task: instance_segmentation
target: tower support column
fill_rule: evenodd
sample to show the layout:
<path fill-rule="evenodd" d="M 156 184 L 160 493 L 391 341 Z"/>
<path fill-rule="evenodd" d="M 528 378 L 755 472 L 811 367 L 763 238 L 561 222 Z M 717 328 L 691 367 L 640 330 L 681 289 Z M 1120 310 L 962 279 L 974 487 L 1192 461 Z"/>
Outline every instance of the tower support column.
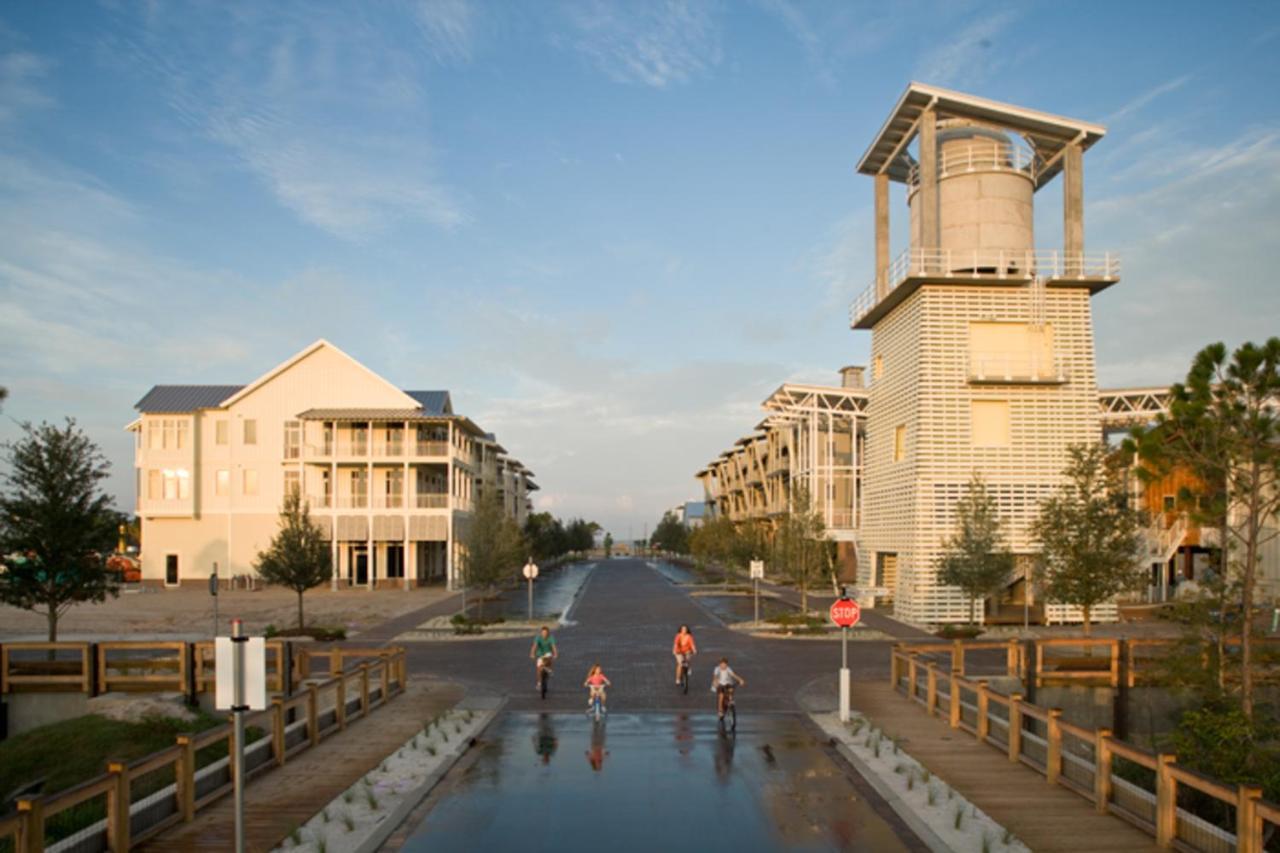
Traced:
<path fill-rule="evenodd" d="M 938 176 L 937 118 L 935 110 L 931 108 L 924 111 L 920 117 L 918 142 L 919 146 L 920 212 L 920 244 L 917 248 L 937 251 L 940 247 L 940 222 Z"/>

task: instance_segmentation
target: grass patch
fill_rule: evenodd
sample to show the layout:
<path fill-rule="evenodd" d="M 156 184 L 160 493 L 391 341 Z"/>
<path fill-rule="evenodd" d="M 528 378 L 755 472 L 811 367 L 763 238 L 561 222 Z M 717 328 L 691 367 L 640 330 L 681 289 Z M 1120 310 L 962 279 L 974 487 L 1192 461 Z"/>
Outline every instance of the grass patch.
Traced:
<path fill-rule="evenodd" d="M 948 624 L 942 626 L 935 631 L 936 636 L 947 639 L 972 639 L 978 637 L 986 630 L 981 626 L 957 624 Z"/>
<path fill-rule="evenodd" d="M 301 628 L 296 627 L 280 629 L 273 625 L 267 625 L 264 631 L 264 636 L 269 639 L 274 638 L 309 637 L 320 642 L 328 642 L 346 640 L 346 628 L 340 627 L 318 626 L 314 625 Z"/>

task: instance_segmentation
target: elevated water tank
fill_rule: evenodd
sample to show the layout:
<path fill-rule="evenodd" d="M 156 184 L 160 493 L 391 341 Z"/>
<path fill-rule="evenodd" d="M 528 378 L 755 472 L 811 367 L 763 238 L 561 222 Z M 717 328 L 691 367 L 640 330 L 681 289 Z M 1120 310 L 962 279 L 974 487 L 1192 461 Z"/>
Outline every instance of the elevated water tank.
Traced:
<path fill-rule="evenodd" d="M 925 245 L 921 235 L 918 206 L 921 202 L 918 165 L 912 169 L 908 182 L 912 249 L 939 250 L 936 261 L 946 266 L 945 272 L 1016 272 L 1028 268 L 1034 244 L 1033 159 L 1031 151 L 1004 132 L 958 120 L 938 123 L 938 186 L 940 243 L 936 246 Z"/>

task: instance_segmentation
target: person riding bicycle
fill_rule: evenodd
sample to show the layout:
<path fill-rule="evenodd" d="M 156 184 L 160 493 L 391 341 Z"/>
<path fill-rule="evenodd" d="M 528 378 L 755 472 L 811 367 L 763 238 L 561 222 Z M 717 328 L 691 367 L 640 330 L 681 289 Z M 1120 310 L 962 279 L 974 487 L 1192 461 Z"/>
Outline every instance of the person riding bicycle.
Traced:
<path fill-rule="evenodd" d="M 727 703 L 733 689 L 737 686 L 745 686 L 745 680 L 739 676 L 731 669 L 727 658 L 722 657 L 717 667 L 713 670 L 712 689 L 717 695 L 718 718 L 723 720 L 726 710 Z"/>
<path fill-rule="evenodd" d="M 605 710 L 604 705 L 606 698 L 605 687 L 611 687 L 611 682 L 604 674 L 601 666 L 598 663 L 592 666 L 583 684 L 589 691 L 587 707 L 590 712 L 597 695 L 600 699 L 602 711 Z"/>
<path fill-rule="evenodd" d="M 559 656 L 555 638 L 551 635 L 550 630 L 547 626 L 543 626 L 534 640 L 530 652 L 530 657 L 536 661 L 535 678 L 535 689 L 541 689 L 541 680 L 543 669 L 547 669 L 549 675 L 552 662 Z"/>
<path fill-rule="evenodd" d="M 679 631 L 674 637 L 672 651 L 675 658 L 675 681 L 678 686 L 680 682 L 682 665 L 688 666 L 691 674 L 691 659 L 697 652 L 696 643 L 688 625 L 681 625 Z"/>

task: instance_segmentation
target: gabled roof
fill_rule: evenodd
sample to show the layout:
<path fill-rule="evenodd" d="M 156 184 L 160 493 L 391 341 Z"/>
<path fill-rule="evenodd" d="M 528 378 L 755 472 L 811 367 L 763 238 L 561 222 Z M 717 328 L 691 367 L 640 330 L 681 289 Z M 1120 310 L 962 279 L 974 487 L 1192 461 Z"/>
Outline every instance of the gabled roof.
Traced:
<path fill-rule="evenodd" d="M 304 359 L 321 349 L 327 348 L 331 349 L 367 373 L 373 378 L 404 396 L 406 405 L 412 401 L 404 391 L 397 388 L 375 372 L 365 366 L 336 346 L 324 339 L 319 339 L 307 347 L 242 388 L 223 402 L 223 405 L 229 405 L 248 395 L 279 375 L 285 372 Z"/>
<path fill-rule="evenodd" d="M 424 414 L 441 416 L 453 414 L 453 411 L 450 394 L 447 390 L 406 390 L 405 394 L 417 401 L 422 408 Z"/>
<path fill-rule="evenodd" d="M 237 385 L 156 385 L 135 404 L 134 408 L 143 413 L 183 413 L 220 406 L 227 399 L 238 393 L 245 386 Z"/>

